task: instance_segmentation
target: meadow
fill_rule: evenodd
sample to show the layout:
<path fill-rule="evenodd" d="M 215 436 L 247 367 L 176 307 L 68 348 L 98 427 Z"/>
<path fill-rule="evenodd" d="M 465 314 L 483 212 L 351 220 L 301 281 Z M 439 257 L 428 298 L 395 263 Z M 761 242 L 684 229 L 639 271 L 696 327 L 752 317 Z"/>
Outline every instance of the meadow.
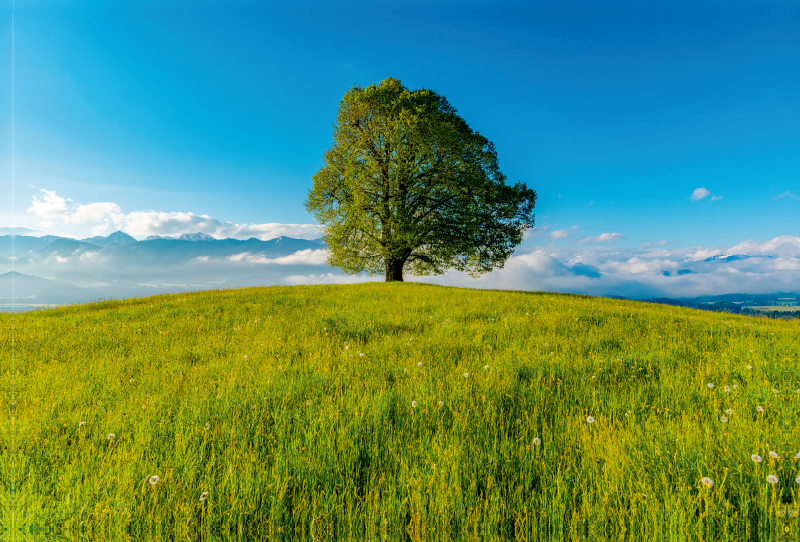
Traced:
<path fill-rule="evenodd" d="M 12 315 L 1 314 L 2 382 L 2 453 L 0 501 L 5 538 L 46 539 L 257 540 L 799 540 L 798 497 L 800 493 L 800 324 L 612 299 L 541 293 L 472 290 L 407 283 L 279 287 L 210 291 L 88 304 Z"/>

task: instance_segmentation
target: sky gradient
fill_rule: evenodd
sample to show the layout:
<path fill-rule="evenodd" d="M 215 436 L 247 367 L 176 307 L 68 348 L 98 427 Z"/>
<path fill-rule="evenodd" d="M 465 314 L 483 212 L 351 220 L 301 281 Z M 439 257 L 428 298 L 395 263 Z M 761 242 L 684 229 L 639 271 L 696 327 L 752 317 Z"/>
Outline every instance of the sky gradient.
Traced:
<path fill-rule="evenodd" d="M 303 203 L 330 141 L 338 102 L 351 85 L 366 86 L 392 76 L 410 88 L 429 87 L 446 96 L 470 126 L 496 144 L 501 168 L 511 183 L 523 181 L 538 192 L 536 227 L 526 238 L 519 252 L 546 251 L 572 261 L 590 245 L 608 253 L 641 251 L 643 245 L 724 252 L 746 241 L 761 245 L 777 238 L 800 238 L 800 10 L 795 2 L 409 2 L 393 8 L 374 2 L 224 2 L 71 2 L 67 4 L 18 1 L 15 14 L 15 179 L 13 201 L 8 173 L 0 209 L 0 226 L 19 225 L 50 234 L 86 237 L 122 229 L 135 237 L 202 231 L 220 237 L 318 236 Z M 11 127 L 11 6 L 6 4 L 0 22 L 0 104 L 5 104 L 0 120 Z M 0 133 L 3 171 L 10 172 L 10 128 Z"/>

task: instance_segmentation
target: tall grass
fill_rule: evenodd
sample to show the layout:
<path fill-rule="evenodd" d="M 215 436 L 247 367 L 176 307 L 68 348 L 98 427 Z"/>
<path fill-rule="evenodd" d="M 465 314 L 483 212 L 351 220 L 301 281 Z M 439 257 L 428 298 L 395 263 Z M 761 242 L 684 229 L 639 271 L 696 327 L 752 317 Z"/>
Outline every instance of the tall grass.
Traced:
<path fill-rule="evenodd" d="M 338 540 L 798 540 L 798 471 L 800 395 L 799 324 L 615 300 L 556 294 L 469 290 L 413 284 L 369 284 L 354 286 L 277 287 L 203 292 L 99 303 L 19 314 L 15 318 L 15 415 L 2 425 L 4 523 L 30 535 L 96 538 Z M 3 354 L 2 412 L 11 412 L 10 315 L 0 317 Z"/>

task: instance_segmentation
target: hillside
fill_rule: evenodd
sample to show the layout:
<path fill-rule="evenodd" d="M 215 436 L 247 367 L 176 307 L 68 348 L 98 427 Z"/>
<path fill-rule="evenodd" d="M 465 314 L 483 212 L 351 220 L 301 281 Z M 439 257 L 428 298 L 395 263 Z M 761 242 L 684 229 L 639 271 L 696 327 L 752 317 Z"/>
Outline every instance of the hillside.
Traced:
<path fill-rule="evenodd" d="M 279 287 L 197 292 L 36 311 L 14 316 L 14 370 L 3 369 L 2 410 L 16 414 L 1 428 L 6 456 L 3 478 L 10 480 L 10 458 L 15 457 L 17 521 L 25 531 L 69 536 L 205 539 L 560 540 L 648 539 L 775 540 L 786 528 L 797 538 L 799 432 L 795 421 L 800 413 L 800 323 L 754 319 L 630 301 L 554 294 L 458 289 L 415 284 L 365 284 L 353 286 Z M 3 360 L 11 360 L 11 315 L 0 315 Z M 11 495 L 1 495 L 8 518 Z"/>

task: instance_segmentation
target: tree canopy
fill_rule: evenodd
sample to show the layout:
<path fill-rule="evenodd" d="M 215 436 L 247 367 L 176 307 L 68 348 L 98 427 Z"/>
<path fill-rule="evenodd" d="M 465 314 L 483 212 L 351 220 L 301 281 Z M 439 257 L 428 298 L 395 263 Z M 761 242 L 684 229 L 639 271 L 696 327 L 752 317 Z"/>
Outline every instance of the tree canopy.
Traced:
<path fill-rule="evenodd" d="M 493 144 L 477 132 L 473 131 L 444 97 L 428 89 L 408 91 L 399 80 L 388 78 L 376 85 L 350 88 L 339 104 L 332 145 L 325 153 L 323 166 L 314 176 L 306 207 L 322 226 L 322 238 L 329 248 L 328 265 L 340 267 L 347 274 L 385 274 L 387 281 L 403 281 L 403 270 L 418 276 L 444 273 L 448 269 L 464 270 L 474 277 L 502 266 L 521 240 L 525 229 L 533 227 L 536 193 L 522 182 L 510 187 L 498 166 L 496 151 Z"/>

